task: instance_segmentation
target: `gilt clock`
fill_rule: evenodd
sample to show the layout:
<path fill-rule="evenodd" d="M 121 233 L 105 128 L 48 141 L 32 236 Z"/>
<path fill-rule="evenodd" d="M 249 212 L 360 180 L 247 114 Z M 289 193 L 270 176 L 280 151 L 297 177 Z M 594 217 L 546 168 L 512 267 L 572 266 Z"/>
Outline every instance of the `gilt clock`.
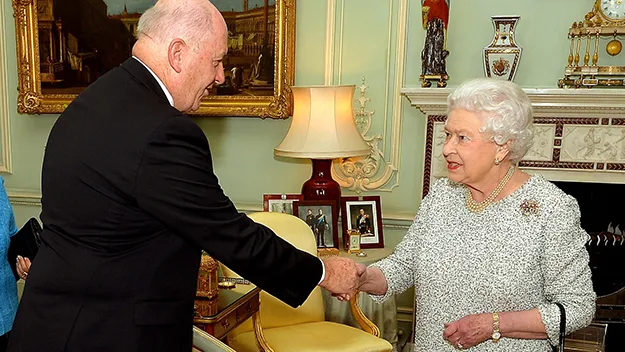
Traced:
<path fill-rule="evenodd" d="M 598 13 L 607 24 L 617 25 L 625 21 L 625 0 L 596 0 L 597 10 Z"/>
<path fill-rule="evenodd" d="M 565 77 L 557 81 L 560 88 L 571 87 L 579 88 L 584 87 L 589 88 L 597 86 L 604 87 L 625 87 L 625 66 L 617 65 L 600 65 L 599 60 L 602 54 L 599 48 L 602 42 L 607 41 L 604 52 L 611 56 L 616 56 L 622 53 L 622 37 L 625 33 L 625 0 L 595 0 L 591 11 L 586 14 L 583 21 L 574 22 L 569 29 L 568 36 L 570 43 L 569 48 L 568 63 L 565 68 Z"/>

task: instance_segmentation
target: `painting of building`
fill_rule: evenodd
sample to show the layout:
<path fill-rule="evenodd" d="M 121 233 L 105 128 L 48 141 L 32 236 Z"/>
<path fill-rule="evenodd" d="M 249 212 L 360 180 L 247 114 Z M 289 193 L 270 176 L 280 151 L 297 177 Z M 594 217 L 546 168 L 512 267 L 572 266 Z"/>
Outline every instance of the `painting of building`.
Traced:
<path fill-rule="evenodd" d="M 153 5 L 154 0 L 134 1 L 131 7 L 120 0 L 37 0 L 38 15 L 40 67 L 42 88 L 45 93 L 78 93 L 95 80 L 130 57 L 132 48 L 137 38 L 137 28 L 140 16 L 148 8 Z M 237 95 L 270 96 L 274 94 L 274 56 L 276 4 L 276 0 L 223 0 L 216 2 L 228 26 L 228 54 L 224 60 L 225 81 L 222 85 L 214 87 L 211 93 L 217 95 Z M 110 11 L 109 6 L 113 7 L 114 11 Z"/>
<path fill-rule="evenodd" d="M 65 0 L 38 0 L 39 49 L 42 88 L 47 92 L 72 93 L 76 88 L 81 89 L 88 85 L 112 68 L 117 66 L 130 56 L 135 39 L 132 33 L 121 19 L 107 16 L 107 4 L 102 0 L 83 0 L 79 1 Z"/>

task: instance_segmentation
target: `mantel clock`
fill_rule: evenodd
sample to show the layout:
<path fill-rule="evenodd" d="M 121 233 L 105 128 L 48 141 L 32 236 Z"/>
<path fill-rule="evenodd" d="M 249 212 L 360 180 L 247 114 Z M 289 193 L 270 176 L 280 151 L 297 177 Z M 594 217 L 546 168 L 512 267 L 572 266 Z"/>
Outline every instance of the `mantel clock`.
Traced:
<path fill-rule="evenodd" d="M 565 76 L 557 82 L 559 87 L 573 87 L 577 88 L 584 87 L 590 88 L 595 86 L 606 87 L 625 87 L 625 66 L 603 66 L 598 64 L 599 56 L 600 38 L 608 39 L 605 49 L 607 53 L 612 56 L 620 55 L 622 48 L 622 44 L 618 38 L 619 35 L 625 34 L 625 0 L 595 0 L 592 10 L 586 14 L 583 21 L 574 22 L 567 33 L 570 41 L 570 47 L 567 66 L 565 68 Z M 585 51 L 579 56 L 585 45 Z"/>

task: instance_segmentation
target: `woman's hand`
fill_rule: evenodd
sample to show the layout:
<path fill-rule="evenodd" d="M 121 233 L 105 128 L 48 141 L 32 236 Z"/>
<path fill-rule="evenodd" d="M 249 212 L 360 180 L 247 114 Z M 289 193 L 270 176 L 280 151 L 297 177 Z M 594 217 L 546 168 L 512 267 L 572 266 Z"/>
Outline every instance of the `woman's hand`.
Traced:
<path fill-rule="evenodd" d="M 443 336 L 453 347 L 460 349 L 465 349 L 479 344 L 491 338 L 493 327 L 493 318 L 491 314 L 482 313 L 484 314 L 475 314 L 466 316 L 454 322 L 444 324 L 445 328 Z"/>
<path fill-rule="evenodd" d="M 21 279 L 26 280 L 29 270 L 30 270 L 31 262 L 28 258 L 18 255 L 16 259 L 16 270 L 18 274 L 18 275 Z"/>

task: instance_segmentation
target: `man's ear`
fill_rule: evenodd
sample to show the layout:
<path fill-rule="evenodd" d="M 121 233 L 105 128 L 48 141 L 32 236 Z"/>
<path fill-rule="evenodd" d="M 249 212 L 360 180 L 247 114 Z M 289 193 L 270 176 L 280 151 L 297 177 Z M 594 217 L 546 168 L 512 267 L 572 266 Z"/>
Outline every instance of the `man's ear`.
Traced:
<path fill-rule="evenodd" d="M 169 64 L 176 73 L 180 73 L 182 69 L 182 62 L 185 51 L 187 48 L 186 44 L 184 40 L 179 38 L 174 38 L 170 43 L 168 49 L 168 60 Z"/>

